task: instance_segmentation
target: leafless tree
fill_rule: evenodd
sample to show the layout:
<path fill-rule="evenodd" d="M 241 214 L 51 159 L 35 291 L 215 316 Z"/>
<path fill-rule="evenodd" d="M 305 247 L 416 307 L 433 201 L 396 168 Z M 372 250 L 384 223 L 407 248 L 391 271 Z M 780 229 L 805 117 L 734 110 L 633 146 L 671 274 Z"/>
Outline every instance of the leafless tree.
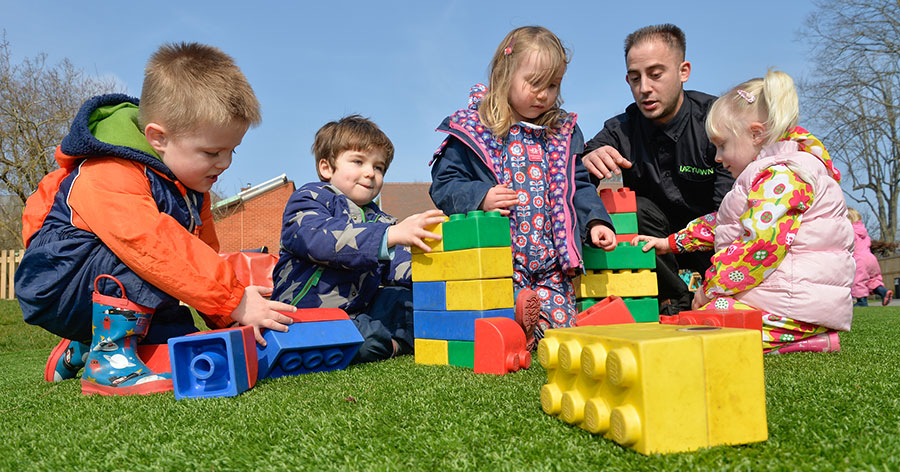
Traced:
<path fill-rule="evenodd" d="M 82 103 L 93 95 L 112 92 L 118 85 L 115 80 L 88 76 L 66 59 L 54 65 L 48 65 L 46 53 L 14 63 L 10 47 L 4 32 L 0 39 L 0 196 L 13 197 L 5 200 L 0 215 L 0 241 L 8 241 L 11 236 L 21 245 L 21 211 L 27 198 L 35 189 L 43 176 L 58 167 L 53 156 L 55 148 L 67 133 L 70 124 Z"/>
<path fill-rule="evenodd" d="M 846 170 L 843 181 L 845 192 L 851 205 L 874 214 L 882 241 L 897 240 L 898 202 L 900 195 L 900 0 L 817 0 L 815 13 L 810 16 L 801 32 L 802 39 L 809 42 L 812 59 L 817 67 L 810 78 L 801 82 L 800 90 L 805 114 L 813 123 L 813 132 L 820 136 L 834 159 Z"/>

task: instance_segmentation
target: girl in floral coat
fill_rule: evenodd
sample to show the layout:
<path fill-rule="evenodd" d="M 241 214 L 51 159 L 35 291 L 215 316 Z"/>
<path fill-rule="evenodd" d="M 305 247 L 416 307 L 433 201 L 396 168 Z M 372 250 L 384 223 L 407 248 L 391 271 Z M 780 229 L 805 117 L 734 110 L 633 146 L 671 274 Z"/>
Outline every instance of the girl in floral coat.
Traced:
<path fill-rule="evenodd" d="M 834 351 L 840 350 L 838 331 L 849 331 L 852 319 L 852 302 L 850 291 L 854 276 L 853 231 L 847 218 L 847 208 L 839 185 L 840 175 L 821 142 L 797 124 L 799 113 L 797 94 L 790 75 L 772 70 L 766 76 L 742 83 L 719 98 L 710 109 L 706 124 L 708 135 L 717 148 L 717 160 L 736 177 L 736 182 L 716 212 L 699 218 L 666 239 L 638 236 L 634 241 L 649 241 L 644 250 L 655 248 L 659 252 L 685 252 L 714 249 L 715 253 L 701 289 L 695 293 L 693 309 L 757 309 L 763 311 L 763 352 Z"/>

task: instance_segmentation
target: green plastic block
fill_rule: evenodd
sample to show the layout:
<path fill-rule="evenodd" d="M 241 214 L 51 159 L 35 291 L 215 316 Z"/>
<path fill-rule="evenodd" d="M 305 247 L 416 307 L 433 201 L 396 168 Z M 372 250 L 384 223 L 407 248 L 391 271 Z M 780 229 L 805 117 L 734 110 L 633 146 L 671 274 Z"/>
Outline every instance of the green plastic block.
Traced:
<path fill-rule="evenodd" d="M 658 299 L 651 297 L 644 297 L 640 298 L 622 298 L 625 304 L 634 319 L 636 323 L 653 322 L 658 322 L 659 318 Z M 585 298 L 577 301 L 577 309 L 579 313 L 589 308 L 601 300 L 593 298 Z"/>
<path fill-rule="evenodd" d="M 480 211 L 472 211 L 465 214 L 458 214 L 450 215 L 450 220 L 443 223 L 443 250 L 447 251 L 476 248 L 497 247 L 511 247 L 510 221 L 508 217 L 501 216 L 499 211 L 484 212 Z"/>
<path fill-rule="evenodd" d="M 474 370 L 474 342 L 468 341 L 457 341 L 451 340 L 446 342 L 448 343 L 448 364 L 454 366 L 467 367 Z"/>
<path fill-rule="evenodd" d="M 610 216 L 616 232 L 618 234 L 638 234 L 637 217 L 636 213 L 612 213 Z"/>
<path fill-rule="evenodd" d="M 603 249 L 586 246 L 582 246 L 583 254 L 584 269 L 592 270 L 602 270 L 607 269 L 612 270 L 635 269 L 656 269 L 656 264 L 655 249 L 644 253 L 642 249 L 646 242 L 641 241 L 638 246 L 633 246 L 629 243 L 619 243 L 613 251 L 604 251 Z"/>
<path fill-rule="evenodd" d="M 651 297 L 643 297 L 641 298 L 623 298 L 623 301 L 637 323 L 650 322 L 659 322 L 659 307 L 657 298 Z"/>

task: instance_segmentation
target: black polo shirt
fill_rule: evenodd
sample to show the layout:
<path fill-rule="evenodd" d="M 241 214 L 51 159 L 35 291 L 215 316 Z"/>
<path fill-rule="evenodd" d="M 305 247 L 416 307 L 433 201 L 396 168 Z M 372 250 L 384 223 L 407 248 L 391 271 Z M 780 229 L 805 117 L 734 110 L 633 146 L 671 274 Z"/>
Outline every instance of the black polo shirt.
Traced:
<path fill-rule="evenodd" d="M 734 179 L 722 165 L 715 162 L 716 148 L 710 142 L 705 131 L 705 121 L 709 108 L 716 97 L 698 91 L 685 91 L 684 101 L 675 116 L 666 125 L 658 126 L 643 116 L 634 102 L 627 107 L 624 113 L 608 120 L 601 131 L 592 139 L 586 143 L 585 154 L 606 144 L 615 148 L 634 165 L 629 169 L 622 169 L 623 185 L 656 203 L 668 217 L 673 231 L 682 228 L 693 219 L 716 210 L 725 194 L 731 189 Z"/>

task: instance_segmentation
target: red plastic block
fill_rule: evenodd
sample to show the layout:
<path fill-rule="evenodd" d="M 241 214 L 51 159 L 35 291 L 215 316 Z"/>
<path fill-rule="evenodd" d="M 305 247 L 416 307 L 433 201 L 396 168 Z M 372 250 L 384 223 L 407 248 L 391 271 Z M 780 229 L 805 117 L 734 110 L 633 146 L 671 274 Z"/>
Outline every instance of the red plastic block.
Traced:
<path fill-rule="evenodd" d="M 706 311 L 685 311 L 673 316 L 660 316 L 660 324 L 683 325 L 699 325 L 723 327 L 751 329 L 758 330 L 762 330 L 762 311 L 756 310 L 710 310 Z"/>
<path fill-rule="evenodd" d="M 631 243 L 632 241 L 638 234 L 634 233 L 636 234 L 616 234 L 616 242 L 617 244 L 624 243 Z"/>
<path fill-rule="evenodd" d="M 531 353 L 526 349 L 525 335 L 521 327 L 513 319 L 500 317 L 480 318 L 475 320 L 474 373 L 482 373 L 500 375 L 528 368 L 531 363 Z"/>
<path fill-rule="evenodd" d="M 585 326 L 606 325 L 636 323 L 621 297 L 615 296 L 610 296 L 593 305 L 586 310 L 577 315 L 576 326 Z"/>
<path fill-rule="evenodd" d="M 615 190 L 611 189 L 601 189 L 599 194 L 608 213 L 632 213 L 636 212 L 636 200 L 635 193 L 625 186 Z"/>
<path fill-rule="evenodd" d="M 139 357 L 147 366 L 152 371 L 158 373 L 171 373 L 171 367 L 168 348 L 168 344 L 146 344 L 144 345 L 138 345 L 137 352 Z"/>
<path fill-rule="evenodd" d="M 283 312 L 278 312 L 290 317 L 296 322 L 315 322 L 326 321 L 347 320 L 349 317 L 344 310 L 337 308 L 311 308 L 307 309 L 298 309 L 295 313 Z"/>

